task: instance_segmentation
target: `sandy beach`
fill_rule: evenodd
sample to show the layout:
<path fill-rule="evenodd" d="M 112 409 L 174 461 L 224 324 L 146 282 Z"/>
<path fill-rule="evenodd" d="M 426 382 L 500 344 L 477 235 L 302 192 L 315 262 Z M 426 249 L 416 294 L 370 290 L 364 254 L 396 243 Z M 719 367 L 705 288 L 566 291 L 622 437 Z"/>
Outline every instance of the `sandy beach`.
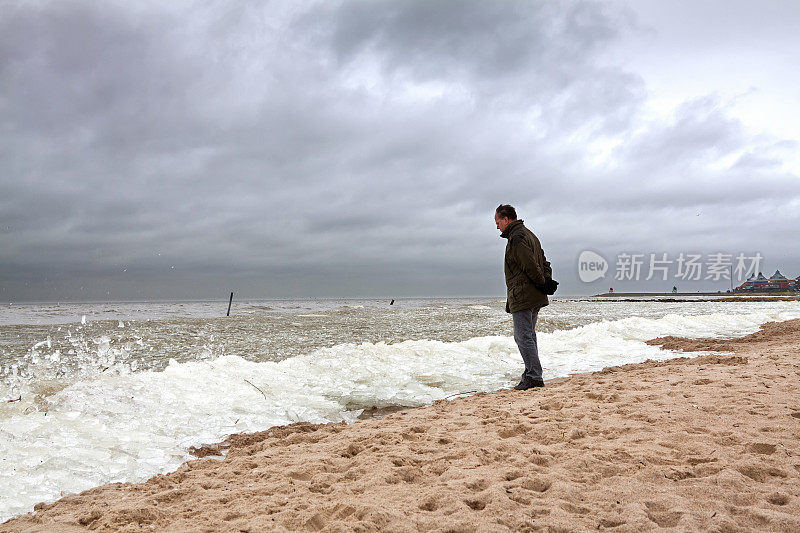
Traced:
<path fill-rule="evenodd" d="M 669 337 L 650 342 L 672 349 L 728 352 L 623 366 L 549 382 L 547 388 L 521 392 L 510 390 L 440 401 L 429 407 L 400 411 L 350 424 L 296 424 L 253 434 L 233 436 L 221 445 L 201 448 L 200 455 L 227 448 L 224 458 L 209 456 L 185 464 L 175 472 L 138 484 L 110 484 L 67 497 L 0 525 L 0 531 L 251 531 L 274 530 L 325 531 L 574 531 L 603 529 L 638 531 L 665 528 L 712 531 L 800 531 L 800 320 L 765 324 L 760 332 L 733 340 L 691 340 Z"/>

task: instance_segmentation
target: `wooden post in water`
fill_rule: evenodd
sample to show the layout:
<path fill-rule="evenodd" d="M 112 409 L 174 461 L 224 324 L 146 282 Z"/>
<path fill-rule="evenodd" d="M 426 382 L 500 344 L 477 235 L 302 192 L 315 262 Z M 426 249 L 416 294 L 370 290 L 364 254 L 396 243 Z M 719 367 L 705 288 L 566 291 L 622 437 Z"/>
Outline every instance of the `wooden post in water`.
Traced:
<path fill-rule="evenodd" d="M 227 316 L 230 316 L 230 313 L 232 301 L 234 293 L 232 292 L 231 291 L 229 302 L 229 304 L 226 317 Z"/>

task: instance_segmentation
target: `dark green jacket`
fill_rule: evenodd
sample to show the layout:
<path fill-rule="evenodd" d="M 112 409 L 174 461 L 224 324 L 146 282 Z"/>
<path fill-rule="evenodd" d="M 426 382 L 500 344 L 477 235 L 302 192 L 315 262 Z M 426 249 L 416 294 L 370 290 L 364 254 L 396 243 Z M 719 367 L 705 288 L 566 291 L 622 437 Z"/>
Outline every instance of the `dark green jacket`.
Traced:
<path fill-rule="evenodd" d="M 546 278 L 552 278 L 552 272 L 550 264 L 546 259 L 544 252 L 538 239 L 532 232 L 525 227 L 522 220 L 511 221 L 501 236 L 508 239 L 505 254 L 505 265 L 504 269 L 507 288 L 507 297 L 506 312 L 513 313 L 522 310 L 543 307 L 549 304 L 547 295 L 535 286 L 544 284 Z"/>

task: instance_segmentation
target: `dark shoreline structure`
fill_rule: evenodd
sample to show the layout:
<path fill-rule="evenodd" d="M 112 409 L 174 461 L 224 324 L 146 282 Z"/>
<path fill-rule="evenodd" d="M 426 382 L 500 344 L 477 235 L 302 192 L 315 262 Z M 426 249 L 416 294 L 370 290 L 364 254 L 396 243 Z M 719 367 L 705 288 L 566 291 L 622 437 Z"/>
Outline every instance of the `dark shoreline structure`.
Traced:
<path fill-rule="evenodd" d="M 787 278 L 777 269 L 770 278 L 766 278 L 763 273 L 753 274 L 743 283 L 732 290 L 709 292 L 620 292 L 609 292 L 592 295 L 594 297 L 613 298 L 617 299 L 621 297 L 682 297 L 723 296 L 727 295 L 744 296 L 800 296 L 800 275 L 795 279 Z M 717 299 L 709 301 L 720 301 Z"/>
<path fill-rule="evenodd" d="M 670 302 L 703 301 L 713 302 L 728 301 L 738 302 L 769 301 L 778 301 L 797 300 L 800 296 L 800 290 L 778 291 L 760 291 L 756 292 L 744 291 L 732 292 L 728 290 L 724 292 L 720 291 L 714 292 L 679 292 L 675 293 L 659 292 L 633 292 L 603 293 L 593 295 L 589 298 L 607 298 L 609 302 L 629 301 L 633 302 L 650 301 Z M 684 298 L 691 296 L 691 300 Z"/>
<path fill-rule="evenodd" d="M 800 276 L 793 280 L 787 278 L 777 270 L 768 280 L 760 271 L 757 276 L 753 274 L 742 284 L 734 289 L 734 292 L 762 293 L 767 292 L 771 293 L 778 292 L 791 292 L 800 290 Z"/>

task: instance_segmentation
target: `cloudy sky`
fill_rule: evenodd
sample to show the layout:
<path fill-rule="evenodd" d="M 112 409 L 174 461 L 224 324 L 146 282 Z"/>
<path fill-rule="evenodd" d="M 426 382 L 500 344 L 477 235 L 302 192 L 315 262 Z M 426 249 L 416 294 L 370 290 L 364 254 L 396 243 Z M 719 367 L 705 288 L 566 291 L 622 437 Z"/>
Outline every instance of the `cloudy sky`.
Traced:
<path fill-rule="evenodd" d="M 800 225 L 800 70 L 800 3 L 792 1 L 483 2 L 407 1 L 282 2 L 0 1 L 0 301 L 187 298 L 276 297 L 503 295 L 502 260 L 504 245 L 491 219 L 498 203 L 511 203 L 541 240 L 564 294 L 591 294 L 611 287 L 647 290 L 671 288 L 676 279 L 614 280 L 619 253 L 644 254 L 643 279 L 650 253 L 663 254 L 761 254 L 767 275 L 779 268 L 792 278 L 800 274 L 797 229 Z M 610 263 L 606 277 L 589 284 L 579 280 L 577 258 L 584 249 L 599 253 Z M 681 288 L 727 289 L 729 280 L 679 281 Z"/>

